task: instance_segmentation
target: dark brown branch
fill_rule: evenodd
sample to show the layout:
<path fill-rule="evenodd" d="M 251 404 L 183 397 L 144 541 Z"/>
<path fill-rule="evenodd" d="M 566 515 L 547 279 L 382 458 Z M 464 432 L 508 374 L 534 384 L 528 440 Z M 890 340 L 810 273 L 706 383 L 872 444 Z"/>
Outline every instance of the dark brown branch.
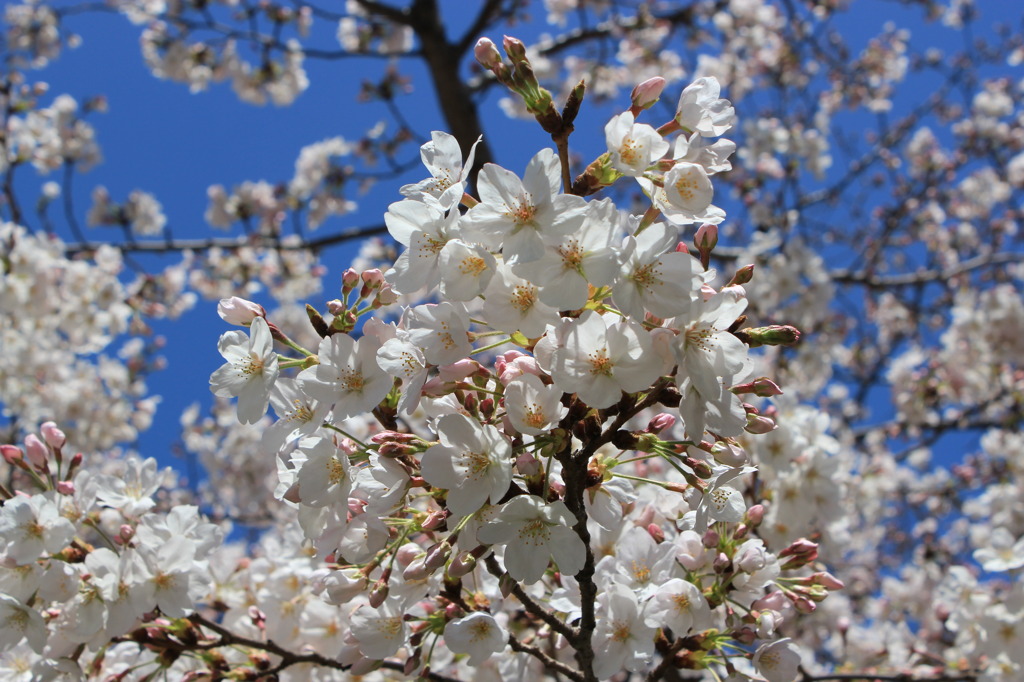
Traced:
<path fill-rule="evenodd" d="M 572 642 L 578 635 L 575 629 L 565 623 L 555 615 L 544 608 L 529 596 L 518 583 L 513 583 L 511 591 L 523 605 L 527 612 L 543 621 L 556 632 L 564 636 Z M 504 572 L 493 555 L 489 555 L 485 560 L 485 565 L 489 572 L 499 579 Z"/>
<path fill-rule="evenodd" d="M 411 26 L 420 39 L 422 56 L 428 68 L 438 104 L 444 116 L 448 129 L 457 140 L 462 150 L 468 151 L 483 133 L 478 109 L 471 96 L 470 90 L 460 75 L 460 64 L 463 54 L 446 36 L 437 5 L 436 0 L 414 0 L 410 10 Z M 476 149 L 475 166 L 479 167 L 494 160 L 488 141 L 485 137 Z"/>
<path fill-rule="evenodd" d="M 324 248 L 349 241 L 362 239 L 387 233 L 386 225 L 372 225 L 323 236 L 319 238 L 297 241 L 293 243 L 283 242 L 275 238 L 255 236 L 232 238 L 187 239 L 168 241 L 136 242 L 118 244 L 106 243 L 126 253 L 133 252 L 164 253 L 177 252 L 188 250 L 196 252 L 206 251 L 216 248 L 228 250 L 242 248 L 264 248 L 284 251 L 305 250 L 317 251 Z M 78 254 L 92 254 L 101 245 L 91 241 L 65 244 L 65 253 L 69 255 Z"/>
<path fill-rule="evenodd" d="M 903 286 L 912 286 L 934 282 L 947 281 L 957 276 L 980 268 L 1002 264 L 1024 262 L 1024 253 L 1010 252 L 1001 252 L 980 255 L 943 270 L 929 270 L 893 275 L 874 275 L 864 270 L 852 271 L 846 269 L 834 271 L 831 275 L 834 282 L 858 284 L 874 289 L 882 289 Z"/>
<path fill-rule="evenodd" d="M 538 659 L 547 668 L 552 671 L 559 672 L 575 682 L 583 682 L 584 676 L 578 671 L 550 656 L 539 649 L 525 644 L 516 639 L 515 636 L 510 634 L 508 640 L 510 647 L 517 652 L 525 653 Z"/>
<path fill-rule="evenodd" d="M 213 646 L 240 645 L 271 653 L 283 658 L 279 670 L 298 663 L 310 663 L 344 671 L 348 666 L 339 662 L 316 653 L 312 653 L 299 655 L 281 647 L 270 640 L 263 642 L 238 635 L 218 624 L 205 618 L 197 613 L 193 613 L 188 619 L 195 623 L 218 634 L 222 639 Z"/>

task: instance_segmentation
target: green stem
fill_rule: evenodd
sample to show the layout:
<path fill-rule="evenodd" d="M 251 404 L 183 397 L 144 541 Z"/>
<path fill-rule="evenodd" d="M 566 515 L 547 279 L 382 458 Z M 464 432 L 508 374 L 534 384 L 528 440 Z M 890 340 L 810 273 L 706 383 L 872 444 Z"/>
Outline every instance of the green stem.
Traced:
<path fill-rule="evenodd" d="M 509 337 L 499 342 L 486 346 L 477 349 L 471 352 L 470 355 L 475 355 L 507 344 L 512 342 L 512 338 Z"/>
<path fill-rule="evenodd" d="M 368 449 L 368 446 L 362 441 L 334 424 L 328 422 L 324 422 L 323 427 L 333 430 L 341 434 L 364 449 Z"/>

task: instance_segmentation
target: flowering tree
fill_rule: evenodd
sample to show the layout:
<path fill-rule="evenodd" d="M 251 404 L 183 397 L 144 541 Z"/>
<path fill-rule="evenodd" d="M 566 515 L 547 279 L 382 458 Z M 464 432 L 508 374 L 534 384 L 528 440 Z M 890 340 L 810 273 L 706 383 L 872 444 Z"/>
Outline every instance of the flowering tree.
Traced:
<path fill-rule="evenodd" d="M 834 3 L 746 1 L 680 3 L 484 0 L 457 37 L 436 0 L 350 0 L 342 13 L 309 4 L 120 2 L 101 5 L 11 4 L 6 15 L 2 173 L 7 222 L 0 226 L 0 397 L 8 419 L 0 523 L 0 667 L 6 679 L 469 679 L 1014 680 L 1024 677 L 1024 515 L 1021 504 L 1024 325 L 1018 227 L 1024 183 L 1024 86 L 1006 68 L 1024 61 L 1021 33 L 982 24 L 971 1 L 904 3 L 963 43 L 944 52 L 892 26 L 857 50 L 840 30 L 858 16 Z M 123 228 L 123 240 L 98 241 L 81 230 L 71 181 L 101 159 L 89 114 L 105 104 L 50 95 L 29 76 L 72 44 L 76 14 L 117 11 L 142 28 L 142 56 L 155 75 L 202 90 L 228 79 L 243 103 L 289 105 L 308 87 L 305 60 L 387 60 L 381 81 L 364 83 L 362 97 L 379 101 L 398 124 L 302 148 L 291 181 L 209 187 L 208 224 L 238 235 L 180 239 L 155 195 L 139 189 L 120 202 L 99 186 L 84 221 Z M 183 486 L 151 457 L 121 450 L 151 425 L 158 403 L 145 382 L 161 365 L 152 320 L 178 317 L 201 299 L 220 300 L 222 366 L 209 368 L 214 405 L 182 414 L 182 445 L 210 474 L 203 486 Z M 424 61 L 448 130 L 419 139 L 402 104 L 403 65 Z M 498 127 L 526 125 L 496 118 L 480 95 L 499 89 L 505 114 L 529 120 L 550 140 L 520 169 L 501 166 Z M 376 180 L 390 187 L 382 224 L 341 230 L 331 227 L 356 211 L 352 186 Z M 531 27 L 529 13 L 547 13 L 549 36 L 497 45 L 480 35 Z M 50 173 L 31 216 L 19 167 Z M 335 260 L 330 246 L 366 237 L 351 268 Z"/>

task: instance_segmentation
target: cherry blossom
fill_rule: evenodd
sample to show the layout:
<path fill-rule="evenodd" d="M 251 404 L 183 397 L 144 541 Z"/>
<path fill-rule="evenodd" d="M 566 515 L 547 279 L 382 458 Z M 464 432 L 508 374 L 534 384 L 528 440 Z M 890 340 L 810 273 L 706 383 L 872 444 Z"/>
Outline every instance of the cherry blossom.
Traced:
<path fill-rule="evenodd" d="M 479 540 L 486 543 L 501 543 L 505 548 L 505 564 L 510 576 L 526 583 L 533 583 L 541 579 L 551 559 L 563 574 L 574 575 L 583 565 L 585 549 L 581 540 L 571 529 L 575 521 L 563 502 L 557 501 L 547 505 L 538 497 L 530 495 L 520 495 L 501 506 L 498 518 L 480 529 L 477 534 Z"/>
<path fill-rule="evenodd" d="M 495 427 L 478 425 L 464 415 L 452 414 L 439 419 L 437 426 L 440 443 L 423 452 L 421 468 L 424 479 L 431 484 L 448 489 L 446 505 L 456 516 L 465 516 L 474 512 L 490 498 L 492 503 L 498 502 L 504 495 L 511 481 L 511 447 Z"/>
<path fill-rule="evenodd" d="M 255 318 L 251 324 L 249 336 L 237 331 L 227 332 L 221 336 L 218 346 L 219 352 L 228 362 L 210 376 L 210 387 L 215 395 L 237 397 L 240 422 L 252 424 L 259 420 L 268 411 L 270 391 L 279 373 L 277 356 L 273 349 L 273 342 L 267 322 L 262 318 Z"/>

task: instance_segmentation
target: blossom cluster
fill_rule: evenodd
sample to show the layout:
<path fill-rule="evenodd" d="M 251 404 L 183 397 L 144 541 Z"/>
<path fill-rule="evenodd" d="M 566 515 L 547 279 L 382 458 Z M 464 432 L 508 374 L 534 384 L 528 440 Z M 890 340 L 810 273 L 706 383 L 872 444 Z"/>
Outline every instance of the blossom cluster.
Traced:
<path fill-rule="evenodd" d="M 674 120 L 660 132 L 635 118 L 658 97 L 661 81 L 638 87 L 632 108 L 606 126 L 608 152 L 588 168 L 590 189 L 635 176 L 653 203 L 646 215 L 626 216 L 609 200 L 590 201 L 561 191 L 561 162 L 550 149 L 534 155 L 522 176 L 490 163 L 479 172 L 476 198 L 466 192 L 466 170 L 473 165 L 450 135 L 435 132 L 422 151 L 430 178 L 401 189 L 406 198 L 390 206 L 384 222 L 404 249 L 390 270 L 345 271 L 340 298 L 310 317 L 321 339 L 315 352 L 301 347 L 260 307 L 241 299 L 222 300 L 221 316 L 250 330 L 223 334 L 219 348 L 227 361 L 210 379 L 215 394 L 238 397 L 238 420 L 256 424 L 272 404 L 279 419 L 267 430 L 261 446 L 278 454 L 278 497 L 296 507 L 303 532 L 327 566 L 322 588 L 326 602 L 344 607 L 354 670 L 395 656 L 436 671 L 459 660 L 420 645 L 425 634 L 442 635 L 452 654 L 469 654 L 469 665 L 537 666 L 528 656 L 490 656 L 506 650 L 509 626 L 498 605 L 514 596 L 533 619 L 549 607 L 563 624 L 563 656 L 581 645 L 573 626 L 590 618 L 589 643 L 598 677 L 653 665 L 657 631 L 705 639 L 708 660 L 679 660 L 682 667 L 736 666 L 723 642 L 763 643 L 752 661 L 770 679 L 785 679 L 800 658 L 789 642 L 772 637 L 790 603 L 807 612 L 840 582 L 829 576 L 802 572 L 816 557 L 815 544 L 801 539 L 773 554 L 755 534 L 765 511 L 747 505 L 736 483 L 754 470 L 737 436 L 770 432 L 776 424 L 740 396 L 779 394 L 772 381 L 752 377 L 748 346 L 792 342 L 797 336 L 791 327 L 741 329 L 749 269 L 717 288 L 705 261 L 724 213 L 712 205 L 711 175 L 729 168 L 730 142 L 714 139 L 730 129 L 734 112 L 712 78 L 685 89 Z M 695 223 L 694 254 L 679 242 L 682 230 Z M 790 570 L 795 587 L 765 589 Z M 573 578 L 586 567 L 595 575 L 584 588 Z M 728 600 L 742 605 L 742 613 L 717 609 Z M 290 347 L 294 353 L 279 356 L 274 342 Z M 662 137 L 681 130 L 674 147 Z M 616 548 L 601 559 L 597 546 Z M 498 589 L 503 579 L 522 587 Z M 595 603 L 603 621 L 593 626 Z"/>

